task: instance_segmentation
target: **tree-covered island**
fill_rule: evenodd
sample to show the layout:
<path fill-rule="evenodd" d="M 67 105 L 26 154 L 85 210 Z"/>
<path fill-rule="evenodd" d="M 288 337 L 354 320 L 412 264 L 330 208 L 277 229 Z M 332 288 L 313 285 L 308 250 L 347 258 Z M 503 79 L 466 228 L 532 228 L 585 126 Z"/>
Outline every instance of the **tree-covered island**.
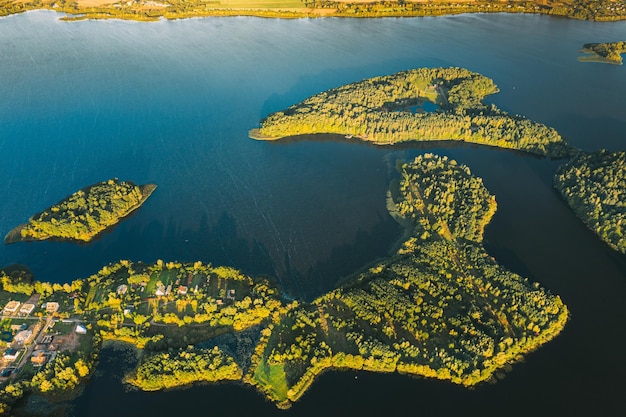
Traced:
<path fill-rule="evenodd" d="M 626 253 L 626 151 L 616 152 L 602 150 L 594 153 L 580 153 L 567 163 L 559 168 L 554 178 L 554 185 L 578 217 L 605 242 L 614 249 L 622 253 Z"/>
<path fill-rule="evenodd" d="M 182 0 L 137 0 L 133 1 L 105 0 L 0 0 L 0 16 L 19 13 L 29 10 L 47 9 L 65 13 L 64 20 L 105 19 L 113 18 L 146 21 L 154 21 L 162 18 L 175 19 L 209 16 L 254 16 L 280 18 L 306 18 L 340 17 L 355 18 L 438 16 L 466 13 L 527 13 L 564 16 L 576 19 L 600 21 L 611 21 L 626 19 L 626 0 L 516 0 L 508 1 L 474 0 L 465 1 L 447 0 L 428 1 L 416 0 L 373 1 L 365 0 Z"/>
<path fill-rule="evenodd" d="M 579 61 L 584 62 L 598 62 L 622 65 L 622 54 L 626 53 L 626 41 L 618 41 L 620 42 L 600 43 L 589 43 L 584 45 L 581 52 L 589 54 L 588 56 L 579 57 Z"/>
<path fill-rule="evenodd" d="M 556 130 L 518 115 L 511 115 L 483 102 L 485 96 L 499 92 L 492 79 L 463 68 L 420 68 L 385 76 L 376 77 L 338 87 L 313 96 L 285 110 L 271 114 L 261 122 L 261 127 L 250 132 L 252 139 L 270 140 L 305 134 L 328 133 L 344 135 L 379 144 L 390 144 L 407 141 L 456 140 L 518 150 L 558 158 L 569 154 L 572 150 Z"/>
<path fill-rule="evenodd" d="M 40 213 L 31 217 L 27 223 L 20 225 L 9 231 L 4 240 L 6 244 L 22 241 L 36 241 L 49 239 L 66 240 L 82 242 L 88 242 L 107 229 L 115 225 L 143 204 L 156 188 L 156 184 L 148 184 L 139 186 L 130 181 L 120 181 L 116 179 L 111 179 L 84 188 L 74 193 Z"/>
<path fill-rule="evenodd" d="M 567 322 L 568 311 L 560 298 L 499 265 L 482 247 L 483 230 L 496 210 L 496 203 L 479 178 L 472 176 L 468 168 L 444 157 L 426 155 L 409 164 L 399 164 L 400 180 L 391 185 L 388 201 L 389 212 L 408 229 L 403 242 L 395 254 L 354 277 L 351 281 L 309 303 L 283 300 L 267 279 L 249 277 L 234 269 L 194 263 L 161 262 L 147 264 L 124 261 L 109 265 L 90 277 L 62 285 L 33 281 L 18 268 L 0 272 L 0 301 L 3 307 L 0 379 L 0 408 L 5 411 L 26 395 L 39 395 L 53 399 L 74 394 L 81 381 L 90 375 L 101 344 L 108 340 L 133 344 L 142 358 L 125 379 L 128 384 L 149 391 L 217 381 L 238 381 L 255 386 L 281 408 L 297 401 L 320 373 L 334 368 L 400 373 L 441 379 L 468 386 L 490 379 L 529 352 L 556 336 Z M 237 341 L 235 346 L 219 342 L 231 334 Z"/>

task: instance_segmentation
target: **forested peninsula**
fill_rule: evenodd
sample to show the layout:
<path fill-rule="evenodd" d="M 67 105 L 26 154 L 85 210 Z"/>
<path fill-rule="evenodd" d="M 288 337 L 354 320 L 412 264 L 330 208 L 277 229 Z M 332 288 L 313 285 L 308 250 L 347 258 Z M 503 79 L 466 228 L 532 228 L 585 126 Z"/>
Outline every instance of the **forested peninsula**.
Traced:
<path fill-rule="evenodd" d="M 25 11 L 45 9 L 65 13 L 64 20 L 105 19 L 113 18 L 146 21 L 212 16 L 253 16 L 279 18 L 305 18 L 340 17 L 359 18 L 436 16 L 466 13 L 528 13 L 570 17 L 575 19 L 601 21 L 626 20 L 626 0 L 580 0 L 490 1 L 486 0 L 452 1 L 448 0 L 434 1 L 424 1 L 312 0 L 161 0 L 157 1 L 149 0 L 122 1 L 108 0 L 0 0 L 0 16 L 20 13 Z"/>
<path fill-rule="evenodd" d="M 395 255 L 360 274 L 350 283 L 317 299 L 310 304 L 291 309 L 265 332 L 245 380 L 256 386 L 279 405 L 287 406 L 301 396 L 320 373 L 328 369 L 360 369 L 378 372 L 395 372 L 441 379 L 468 386 L 484 381 L 557 335 L 566 323 L 568 311 L 560 298 L 502 267 L 487 254 L 482 244 L 483 232 L 496 210 L 495 198 L 487 191 L 480 178 L 472 176 L 468 168 L 449 159 L 427 154 L 399 167 L 402 176 L 399 184 L 393 185 L 388 202 L 392 213 L 408 228 L 410 235 Z"/>
<path fill-rule="evenodd" d="M 344 135 L 348 138 L 354 137 L 377 144 L 391 144 L 408 141 L 426 141 L 455 140 L 524 151 L 530 153 L 558 158 L 570 155 L 571 149 L 556 130 L 518 115 L 511 115 L 483 102 L 485 96 L 499 92 L 492 79 L 463 68 L 421 68 L 400 72 L 392 75 L 375 77 L 335 88 L 313 96 L 285 110 L 271 114 L 261 122 L 261 127 L 250 132 L 252 139 L 271 140 L 304 134 L 331 133 Z"/>
<path fill-rule="evenodd" d="M 88 242 L 107 229 L 115 225 L 143 204 L 156 188 L 156 184 L 148 184 L 139 186 L 130 181 L 120 181 L 116 179 L 105 181 L 91 185 L 76 192 L 38 214 L 31 217 L 27 223 L 20 225 L 9 231 L 4 240 L 6 244 L 22 241 L 37 241 L 50 239 Z"/>
<path fill-rule="evenodd" d="M 35 281 L 18 268 L 0 271 L 2 314 L 0 413 L 17 404 L 26 394 L 54 398 L 70 396 L 91 373 L 99 350 L 105 341 L 123 342 L 137 347 L 141 360 L 124 379 L 130 385 L 150 391 L 218 381 L 237 381 L 255 386 L 281 408 L 298 400 L 321 372 L 332 369 L 349 369 L 401 373 L 441 379 L 468 386 L 487 380 L 558 334 L 568 319 L 568 310 L 559 297 L 498 265 L 482 246 L 483 232 L 497 208 L 495 198 L 486 190 L 481 179 L 472 175 L 467 167 L 429 153 L 408 164 L 398 164 L 400 179 L 391 185 L 387 204 L 391 213 L 408 230 L 399 251 L 339 287 L 309 303 L 284 299 L 268 279 L 249 277 L 234 269 L 194 263 L 162 262 L 147 264 L 123 260 L 105 267 L 93 276 L 62 285 Z"/>
<path fill-rule="evenodd" d="M 582 152 L 558 169 L 554 179 L 554 185 L 578 217 L 603 240 L 614 249 L 622 253 L 626 253 L 626 151 L 616 152 L 602 150 L 594 153 L 586 153 Z"/>
<path fill-rule="evenodd" d="M 580 62 L 598 62 L 622 65 L 622 54 L 626 53 L 626 41 L 618 41 L 620 42 L 600 43 L 589 43 L 584 45 L 581 51 L 591 55 L 578 58 Z"/>

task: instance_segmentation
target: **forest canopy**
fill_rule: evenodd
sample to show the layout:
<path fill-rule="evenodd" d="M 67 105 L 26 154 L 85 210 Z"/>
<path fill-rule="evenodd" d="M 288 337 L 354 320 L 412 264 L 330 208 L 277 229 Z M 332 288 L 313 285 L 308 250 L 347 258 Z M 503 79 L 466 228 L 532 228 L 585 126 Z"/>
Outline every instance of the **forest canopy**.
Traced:
<path fill-rule="evenodd" d="M 586 153 L 582 152 L 558 169 L 554 179 L 554 185 L 578 217 L 603 240 L 614 249 L 622 253 L 626 253 L 626 151 L 616 152 L 602 150 L 594 153 Z"/>

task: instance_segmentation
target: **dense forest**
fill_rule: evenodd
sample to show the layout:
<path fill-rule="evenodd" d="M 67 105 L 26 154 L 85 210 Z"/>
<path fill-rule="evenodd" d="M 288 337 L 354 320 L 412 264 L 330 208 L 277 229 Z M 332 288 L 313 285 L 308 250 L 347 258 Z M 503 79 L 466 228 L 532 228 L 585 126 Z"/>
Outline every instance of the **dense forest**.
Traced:
<path fill-rule="evenodd" d="M 153 184 L 138 186 L 129 181 L 120 181 L 116 178 L 106 181 L 94 184 L 78 191 L 40 213 L 31 217 L 27 223 L 17 226 L 8 233 L 5 238 L 5 244 L 21 241 L 27 241 L 52 239 L 88 242 L 106 229 L 116 224 L 123 218 L 141 206 L 157 187 Z"/>
<path fill-rule="evenodd" d="M 554 179 L 554 185 L 579 218 L 604 241 L 614 249 L 622 253 L 626 253 L 626 151 L 612 152 L 605 150 L 593 153 L 580 153 L 570 161 L 559 168 Z"/>
<path fill-rule="evenodd" d="M 600 43 L 589 43 L 584 45 L 582 51 L 591 54 L 591 56 L 582 57 L 578 60 L 585 62 L 605 62 L 617 64 L 622 64 L 622 59 L 621 54 L 626 53 L 626 41 L 618 41 L 620 42 Z"/>
<path fill-rule="evenodd" d="M 125 382 L 140 388 L 145 391 L 152 391 L 180 387 L 200 382 L 212 382 L 232 380 L 240 380 L 242 376 L 242 371 L 232 359 L 216 346 L 212 349 L 199 349 L 189 348 L 172 353 L 157 353 L 142 361 L 136 370 L 125 378 Z"/>
<path fill-rule="evenodd" d="M 603 21 L 626 20 L 626 0 L 573 0 L 557 1 L 549 0 L 496 2 L 488 0 L 466 2 L 450 1 L 425 2 L 415 1 L 380 1 L 276 0 L 272 1 L 242 0 L 236 3 L 211 0 L 174 0 L 119 2 L 106 3 L 59 0 L 0 0 L 0 17 L 29 10 L 48 9 L 68 14 L 63 20 L 106 19 L 112 18 L 145 21 L 154 21 L 161 18 L 174 19 L 208 16 L 255 16 L 281 18 L 342 17 L 361 18 L 384 17 L 437 16 L 465 13 L 531 13 L 564 16 L 576 19 Z"/>
<path fill-rule="evenodd" d="M 313 96 L 283 111 L 271 114 L 261 122 L 261 127 L 250 132 L 252 138 L 269 140 L 296 135 L 318 133 L 332 133 L 345 135 L 380 144 L 391 144 L 406 141 L 455 140 L 520 150 L 536 154 L 560 158 L 572 152 L 562 137 L 553 129 L 520 116 L 507 114 L 493 105 L 483 104 L 484 97 L 499 91 L 492 80 L 480 74 L 461 68 L 421 68 L 373 78 L 335 88 Z M 425 102 L 433 103 L 440 108 L 434 111 L 419 111 Z"/>
<path fill-rule="evenodd" d="M 359 369 L 381 372 L 397 372 L 441 379 L 468 386 L 493 378 L 494 374 L 554 337 L 561 331 L 568 317 L 568 311 L 560 298 L 497 264 L 482 246 L 482 232 L 496 210 L 496 203 L 479 178 L 472 176 L 468 168 L 444 157 L 426 155 L 400 167 L 402 179 L 392 194 L 395 217 L 400 215 L 411 228 L 411 235 L 394 256 L 359 275 L 350 283 L 317 299 L 311 304 L 292 309 L 265 332 L 245 380 L 257 387 L 282 406 L 287 406 L 302 395 L 317 375 L 327 369 Z"/>

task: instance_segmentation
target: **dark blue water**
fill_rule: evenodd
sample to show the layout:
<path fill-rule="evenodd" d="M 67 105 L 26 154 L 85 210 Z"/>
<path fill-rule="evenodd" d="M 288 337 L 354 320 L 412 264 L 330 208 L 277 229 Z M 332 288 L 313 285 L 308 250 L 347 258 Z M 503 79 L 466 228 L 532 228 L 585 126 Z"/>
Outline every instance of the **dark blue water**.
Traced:
<path fill-rule="evenodd" d="M 0 247 L 0 265 L 18 262 L 30 266 L 39 279 L 63 282 L 92 274 L 104 264 L 120 259 L 201 261 L 234 266 L 252 274 L 275 276 L 289 296 L 310 298 L 333 287 L 339 279 L 386 253 L 401 231 L 385 211 L 385 193 L 397 158 L 410 158 L 429 149 L 466 162 L 496 196 L 500 208 L 486 234 L 489 251 L 502 262 L 562 296 L 573 316 L 562 336 L 536 352 L 499 383 L 470 390 L 435 381 L 416 380 L 395 375 L 326 373 L 290 412 L 280 412 L 251 389 L 228 384 L 166 393 L 126 393 L 116 379 L 116 352 L 104 353 L 100 371 L 75 405 L 74 416 L 147 416 L 177 413 L 249 415 L 385 415 L 390 414 L 451 415 L 623 415 L 626 362 L 621 351 L 626 313 L 621 307 L 626 288 L 626 259 L 610 250 L 580 223 L 551 189 L 551 179 L 558 163 L 500 150 L 471 146 L 445 145 L 378 148 L 325 136 L 273 143 L 251 141 L 246 134 L 264 116 L 326 89 L 368 77 L 421 66 L 463 66 L 493 78 L 502 91 L 488 99 L 498 106 L 555 127 L 575 145 L 585 149 L 626 149 L 626 67 L 576 62 L 583 43 L 621 40 L 626 32 L 626 23 L 596 23 L 520 15 L 468 15 L 440 18 L 369 20 L 273 20 L 249 18 L 223 18 L 147 23 L 113 21 L 63 23 L 53 13 L 37 12 L 0 19 L 0 233 L 4 234 L 30 216 L 85 185 L 113 177 L 160 186 L 143 207 L 113 231 L 87 246 L 50 242 L 22 243 Z"/>

